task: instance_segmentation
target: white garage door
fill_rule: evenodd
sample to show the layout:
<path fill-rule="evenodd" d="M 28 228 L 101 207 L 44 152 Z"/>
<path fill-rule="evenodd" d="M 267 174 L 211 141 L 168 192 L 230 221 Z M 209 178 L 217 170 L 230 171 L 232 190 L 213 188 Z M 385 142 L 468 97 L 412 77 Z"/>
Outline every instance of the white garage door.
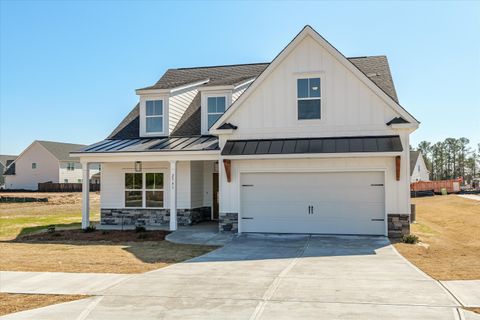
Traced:
<path fill-rule="evenodd" d="M 385 229 L 384 176 L 383 172 L 334 172 L 330 173 L 242 173 L 241 178 L 241 232 L 296 233 L 345 234 L 385 235 Z"/>

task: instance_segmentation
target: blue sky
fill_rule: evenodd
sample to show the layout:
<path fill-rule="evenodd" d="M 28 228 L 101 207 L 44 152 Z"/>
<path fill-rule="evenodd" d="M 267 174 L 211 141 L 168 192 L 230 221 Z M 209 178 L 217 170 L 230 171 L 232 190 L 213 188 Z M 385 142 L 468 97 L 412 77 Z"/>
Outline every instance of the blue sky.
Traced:
<path fill-rule="evenodd" d="M 423 123 L 412 136 L 413 145 L 424 139 L 434 142 L 449 137 L 467 137 L 476 145 L 480 140 L 480 2 L 246 2 L 219 2 L 87 1 L 81 2 L 63 1 L 4 1 L 0 2 L 0 154 L 18 154 L 35 139 L 89 144 L 105 138 L 137 102 L 134 90 L 154 83 L 168 68 L 270 61 L 308 23 L 346 56 L 357 56 L 387 54 L 401 104 Z"/>

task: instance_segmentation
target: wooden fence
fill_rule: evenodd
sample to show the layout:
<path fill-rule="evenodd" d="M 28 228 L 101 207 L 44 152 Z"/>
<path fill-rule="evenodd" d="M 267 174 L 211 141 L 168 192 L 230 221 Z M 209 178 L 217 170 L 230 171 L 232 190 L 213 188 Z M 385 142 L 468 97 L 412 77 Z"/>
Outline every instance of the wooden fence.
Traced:
<path fill-rule="evenodd" d="M 423 191 L 432 190 L 436 193 L 441 193 L 441 191 L 444 187 L 448 193 L 454 193 L 460 191 L 460 184 L 462 181 L 461 177 L 458 179 L 443 180 L 435 181 L 420 181 L 411 183 L 410 187 L 411 191 Z"/>
<path fill-rule="evenodd" d="M 82 183 L 55 183 L 48 182 L 44 183 L 38 183 L 38 191 L 41 192 L 81 192 L 82 190 Z M 90 184 L 90 191 L 99 191 L 100 189 L 100 184 Z"/>

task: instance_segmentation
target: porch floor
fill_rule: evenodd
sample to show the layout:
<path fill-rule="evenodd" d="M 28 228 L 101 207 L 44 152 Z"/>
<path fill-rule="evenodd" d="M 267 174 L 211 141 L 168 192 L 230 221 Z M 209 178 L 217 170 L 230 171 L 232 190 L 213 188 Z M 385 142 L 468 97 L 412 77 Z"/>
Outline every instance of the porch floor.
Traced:
<path fill-rule="evenodd" d="M 198 244 L 205 245 L 222 246 L 226 244 L 232 240 L 235 234 L 229 233 L 219 233 L 218 221 L 208 221 L 206 222 L 202 222 L 194 225 L 188 226 L 181 226 L 175 231 L 166 236 L 166 240 L 174 243 L 187 244 Z"/>

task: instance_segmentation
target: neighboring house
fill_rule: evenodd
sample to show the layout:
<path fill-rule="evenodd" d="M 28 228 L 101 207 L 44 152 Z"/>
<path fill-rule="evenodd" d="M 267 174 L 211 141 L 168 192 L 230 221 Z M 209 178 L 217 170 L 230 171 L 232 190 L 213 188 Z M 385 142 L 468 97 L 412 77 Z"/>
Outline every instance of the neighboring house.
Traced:
<path fill-rule="evenodd" d="M 155 226 L 167 224 L 174 231 L 178 224 L 189 224 L 204 220 L 218 220 L 220 231 L 249 232 L 386 235 L 398 236 L 409 232 L 410 199 L 409 136 L 420 123 L 399 104 L 386 56 L 347 58 L 307 25 L 271 63 L 173 69 L 169 69 L 156 84 L 137 90 L 139 102 L 107 139 L 71 154 L 80 157 L 82 164 L 102 163 L 101 196 L 101 224 L 121 227 L 121 224 Z M 89 225 L 88 192 L 83 192 L 83 228 Z"/>
<path fill-rule="evenodd" d="M 5 172 L 5 189 L 15 189 L 38 190 L 38 183 L 46 182 L 61 183 L 82 183 L 82 169 L 78 158 L 74 157 L 70 157 L 69 153 L 85 147 L 85 145 L 36 140 L 21 153 L 7 168 Z M 98 172 L 99 164 L 92 166 L 91 175 Z"/>
<path fill-rule="evenodd" d="M 9 165 L 14 161 L 17 156 L 11 155 L 0 155 L 0 189 L 3 189 L 4 187 L 4 182 L 5 180 L 3 174 L 7 167 Z"/>
<path fill-rule="evenodd" d="M 424 181 L 430 181 L 429 178 L 429 172 L 428 170 L 422 154 L 420 151 L 410 151 L 410 180 L 413 184 L 413 182 Z"/>

